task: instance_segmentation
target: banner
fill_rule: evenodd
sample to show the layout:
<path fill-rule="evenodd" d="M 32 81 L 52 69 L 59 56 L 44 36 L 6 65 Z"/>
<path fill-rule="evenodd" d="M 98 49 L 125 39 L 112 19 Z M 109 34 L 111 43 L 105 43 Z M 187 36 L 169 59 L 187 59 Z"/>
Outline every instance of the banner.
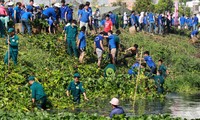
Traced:
<path fill-rule="evenodd" d="M 178 3 L 179 5 L 178 1 L 175 1 L 175 8 L 174 17 L 175 17 L 174 21 L 174 25 L 177 26 L 179 25 L 179 22 L 178 17 L 179 19 L 178 14 L 178 7 L 179 7 Z"/>

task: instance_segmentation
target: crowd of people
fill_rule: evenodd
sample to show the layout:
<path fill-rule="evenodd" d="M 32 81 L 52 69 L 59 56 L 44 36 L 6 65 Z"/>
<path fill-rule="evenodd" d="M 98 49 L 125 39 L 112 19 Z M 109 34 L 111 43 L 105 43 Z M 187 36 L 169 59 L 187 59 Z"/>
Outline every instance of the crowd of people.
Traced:
<path fill-rule="evenodd" d="M 66 4 L 64 0 L 61 1 L 61 3 L 55 3 L 50 6 L 46 6 L 42 7 L 30 0 L 30 4 L 26 6 L 19 2 L 17 2 L 15 8 L 13 2 L 5 2 L 4 0 L 0 0 L 0 25 L 1 37 L 5 37 L 5 32 L 6 28 L 8 29 L 9 37 L 7 40 L 7 44 L 9 45 L 9 49 L 6 54 L 4 60 L 5 64 L 8 64 L 9 58 L 13 58 L 14 64 L 17 64 L 19 38 L 15 32 L 14 28 L 7 28 L 6 22 L 12 20 L 16 23 L 22 23 L 22 33 L 24 33 L 26 28 L 29 35 L 32 34 L 30 21 L 34 19 L 41 19 L 46 20 L 49 26 L 48 32 L 51 33 L 55 30 L 56 26 L 59 22 L 66 24 L 64 28 L 65 38 L 67 45 L 67 52 L 70 56 L 74 56 L 78 58 L 80 64 L 84 63 L 85 54 L 87 46 L 87 37 L 90 31 L 94 31 L 96 34 L 93 45 L 94 49 L 94 54 L 96 54 L 98 60 L 96 65 L 100 68 L 102 68 L 102 62 L 103 54 L 106 50 L 108 48 L 107 52 L 109 52 L 110 62 L 104 70 L 105 77 L 115 74 L 116 70 L 116 64 L 118 64 L 118 54 L 120 46 L 120 39 L 119 35 L 121 34 L 119 27 L 126 29 L 129 25 L 134 28 L 138 31 L 144 31 L 152 33 L 159 34 L 170 33 L 171 27 L 175 25 L 174 22 L 174 18 L 169 14 L 160 14 L 156 15 L 151 12 L 146 13 L 142 12 L 138 15 L 134 10 L 129 17 L 126 12 L 122 15 L 109 12 L 105 15 L 101 15 L 101 12 L 97 6 L 95 12 L 92 12 L 92 8 L 90 6 L 90 2 L 86 2 L 85 4 L 81 4 L 77 14 L 78 18 L 76 21 L 74 18 L 73 8 L 71 4 Z M 134 58 L 136 62 L 134 63 L 128 71 L 130 78 L 136 77 L 141 70 L 141 74 L 147 77 L 147 79 L 154 79 L 156 88 L 158 93 L 164 93 L 164 80 L 169 73 L 162 60 L 158 60 L 158 67 L 151 57 L 149 51 L 144 51 L 143 56 L 139 56 L 139 47 L 136 43 L 131 47 L 126 49 L 120 61 L 126 62 L 126 58 Z M 88 100 L 85 91 L 82 86 L 82 84 L 79 80 L 80 74 L 75 72 L 73 81 L 71 81 L 66 91 L 67 96 L 70 96 L 70 92 L 72 94 L 74 102 L 80 103 L 80 95 L 83 94 L 85 100 Z M 35 82 L 35 79 L 32 75 L 28 80 L 31 85 L 32 95 L 32 102 L 35 103 L 38 101 L 41 101 L 40 108 L 46 109 L 46 104 L 47 98 L 43 89 L 42 84 Z M 198 32 L 198 19 L 195 14 L 193 18 L 185 18 L 184 15 L 180 18 L 180 23 L 181 29 L 187 28 L 192 31 L 191 37 L 197 36 Z M 115 114 L 124 114 L 124 110 L 118 106 L 120 101 L 116 98 L 113 98 L 110 102 L 112 105 L 113 109 L 110 115 L 111 118 Z M 7 10 L 4 6 L 8 5 Z M 78 28 L 81 28 L 79 33 Z M 106 42 L 106 45 L 102 44 Z M 147 68 L 148 65 L 149 71 Z"/>

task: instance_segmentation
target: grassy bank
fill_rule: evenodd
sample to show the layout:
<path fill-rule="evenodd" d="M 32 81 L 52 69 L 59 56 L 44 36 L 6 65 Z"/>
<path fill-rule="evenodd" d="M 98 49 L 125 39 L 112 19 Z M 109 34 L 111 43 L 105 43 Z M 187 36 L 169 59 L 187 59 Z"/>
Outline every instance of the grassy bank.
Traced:
<path fill-rule="evenodd" d="M 74 106 L 69 98 L 66 97 L 65 90 L 68 84 L 73 78 L 73 73 L 76 71 L 80 72 L 84 86 L 91 102 L 82 102 L 80 108 L 91 109 L 94 107 L 97 109 L 102 107 L 97 101 L 108 99 L 115 97 L 120 97 L 120 99 L 133 99 L 134 93 L 135 82 L 129 80 L 129 76 L 127 74 L 128 68 L 122 65 L 117 66 L 117 77 L 104 79 L 103 74 L 103 70 L 97 68 L 96 62 L 97 60 L 96 56 L 92 54 L 93 50 L 92 46 L 94 37 L 89 37 L 87 40 L 87 52 L 85 64 L 81 65 L 78 64 L 78 60 L 73 57 L 69 57 L 66 53 L 65 43 L 62 39 L 61 35 L 49 35 L 41 34 L 30 38 L 26 36 L 20 36 L 19 55 L 19 62 L 17 66 L 11 65 L 9 75 L 6 67 L 3 62 L 3 58 L 7 47 L 4 39 L 0 39 L 0 54 L 1 52 L 0 60 L 0 80 L 1 78 L 0 87 L 1 91 L 0 109 L 7 111 L 16 111 L 16 109 L 24 111 L 31 111 L 30 94 L 29 86 L 26 81 L 27 77 L 31 75 L 36 76 L 38 81 L 42 83 L 48 96 L 49 100 L 52 103 L 53 109 L 58 109 L 62 110 L 67 108 L 73 110 Z M 197 56 L 199 50 L 189 43 L 187 37 L 176 35 L 170 35 L 165 37 L 157 36 L 151 36 L 147 34 L 139 33 L 135 35 L 130 35 L 124 32 L 121 36 L 122 44 L 127 48 L 136 43 L 140 46 L 144 46 L 144 50 L 149 50 L 153 58 L 156 62 L 160 59 L 164 60 L 169 69 L 170 74 L 166 80 L 165 87 L 168 92 L 190 93 L 191 94 L 197 92 L 200 85 L 200 60 Z M 152 79 L 149 83 L 150 91 L 146 92 L 141 81 L 138 92 L 138 98 L 150 98 L 157 97 Z M 105 66 L 109 61 L 104 59 L 103 66 Z M 129 67 L 135 60 L 129 60 Z M 78 69 L 74 67 L 78 65 Z M 107 53 L 103 55 L 106 57 Z"/>

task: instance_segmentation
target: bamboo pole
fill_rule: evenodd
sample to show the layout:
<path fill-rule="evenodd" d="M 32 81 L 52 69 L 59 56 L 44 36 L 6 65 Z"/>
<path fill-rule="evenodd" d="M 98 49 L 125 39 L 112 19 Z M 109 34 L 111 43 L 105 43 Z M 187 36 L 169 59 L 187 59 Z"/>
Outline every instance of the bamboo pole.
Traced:
<path fill-rule="evenodd" d="M 139 64 L 137 77 L 136 82 L 134 96 L 134 101 L 133 106 L 135 106 L 135 103 L 137 94 L 138 82 L 140 79 L 140 72 L 142 59 L 143 51 L 143 46 L 141 49 L 140 59 Z"/>

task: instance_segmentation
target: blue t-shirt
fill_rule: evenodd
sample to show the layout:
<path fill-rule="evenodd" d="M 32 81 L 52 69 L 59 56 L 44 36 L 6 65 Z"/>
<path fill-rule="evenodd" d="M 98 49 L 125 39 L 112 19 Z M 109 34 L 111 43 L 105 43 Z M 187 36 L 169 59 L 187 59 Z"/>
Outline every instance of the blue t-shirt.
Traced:
<path fill-rule="evenodd" d="M 106 21 L 105 19 L 100 21 L 100 26 L 104 26 Z"/>
<path fill-rule="evenodd" d="M 193 19 L 191 18 L 189 18 L 188 23 L 188 24 L 191 28 L 193 25 Z"/>
<path fill-rule="evenodd" d="M 143 22 L 146 26 L 147 22 L 147 18 L 146 15 L 143 19 Z"/>
<path fill-rule="evenodd" d="M 148 19 L 150 23 L 156 22 L 154 21 L 154 17 L 153 13 L 149 13 L 148 15 Z"/>
<path fill-rule="evenodd" d="M 81 13 L 80 12 L 81 17 L 80 21 L 85 23 L 89 22 L 89 17 L 91 16 L 89 10 L 87 10 L 83 9 Z"/>
<path fill-rule="evenodd" d="M 12 14 L 14 14 L 14 9 L 12 7 L 8 7 L 8 12 L 10 17 L 12 17 Z"/>
<path fill-rule="evenodd" d="M 44 10 L 43 10 L 42 14 L 48 17 L 52 17 L 53 20 L 56 20 L 56 14 L 54 8 L 50 7 L 48 8 Z"/>
<path fill-rule="evenodd" d="M 79 48 L 81 49 L 86 47 L 86 39 L 85 34 L 82 30 L 79 34 L 78 38 L 80 41 Z"/>
<path fill-rule="evenodd" d="M 98 35 L 95 39 L 94 41 L 96 45 L 96 48 L 98 48 L 102 50 L 100 43 L 101 40 L 102 42 L 104 38 L 102 37 L 104 36 Z"/>
<path fill-rule="evenodd" d="M 184 25 L 186 20 L 185 17 L 182 16 L 180 19 L 180 25 Z"/>
<path fill-rule="evenodd" d="M 111 13 L 113 14 L 110 14 L 110 18 L 113 24 L 113 26 L 116 22 L 116 18 L 115 14 Z"/>
<path fill-rule="evenodd" d="M 136 22 L 136 17 L 133 13 L 131 16 L 131 21 L 132 27 L 135 23 L 136 25 L 137 20 Z"/>
<path fill-rule="evenodd" d="M 150 56 L 146 56 L 145 58 L 144 56 L 144 59 L 149 67 L 152 68 L 152 67 L 156 67 L 156 65 Z"/>
<path fill-rule="evenodd" d="M 92 16 L 92 8 L 90 6 L 88 9 L 89 13 L 90 11 L 90 16 Z"/>
<path fill-rule="evenodd" d="M 158 19 L 158 25 L 162 25 L 162 17 L 163 16 L 159 15 L 157 21 Z"/>
<path fill-rule="evenodd" d="M 22 15 L 21 19 L 25 20 L 29 20 L 32 16 L 31 12 L 26 12 Z"/>
<path fill-rule="evenodd" d="M 73 18 L 73 9 L 68 7 L 66 10 L 67 14 L 67 20 L 72 20 Z"/>
<path fill-rule="evenodd" d="M 124 108 L 119 107 L 117 107 L 113 109 L 112 110 L 110 114 L 110 118 L 111 118 L 115 115 L 125 114 L 124 110 L 122 109 Z"/>
<path fill-rule="evenodd" d="M 29 11 L 33 12 L 33 6 L 29 5 L 26 6 L 27 11 Z"/>
<path fill-rule="evenodd" d="M 82 11 L 82 10 L 79 9 L 78 12 L 78 17 L 79 17 Z"/>
<path fill-rule="evenodd" d="M 68 6 L 61 6 L 60 10 L 61 18 L 61 19 L 65 19 L 65 15 L 67 7 Z"/>
<path fill-rule="evenodd" d="M 191 32 L 191 35 L 195 36 L 198 35 L 199 31 L 198 33 L 198 30 L 195 30 Z"/>
<path fill-rule="evenodd" d="M 108 37 L 109 41 L 109 48 L 111 49 L 116 48 L 115 36 L 113 35 L 111 35 Z"/>
<path fill-rule="evenodd" d="M 198 17 L 195 16 L 193 19 L 193 24 L 196 25 L 198 24 Z"/>
<path fill-rule="evenodd" d="M 14 9 L 15 12 L 16 10 L 16 18 L 19 19 L 21 18 L 21 13 L 22 9 L 16 6 Z M 13 11 L 12 17 L 14 17 L 14 13 Z"/>

